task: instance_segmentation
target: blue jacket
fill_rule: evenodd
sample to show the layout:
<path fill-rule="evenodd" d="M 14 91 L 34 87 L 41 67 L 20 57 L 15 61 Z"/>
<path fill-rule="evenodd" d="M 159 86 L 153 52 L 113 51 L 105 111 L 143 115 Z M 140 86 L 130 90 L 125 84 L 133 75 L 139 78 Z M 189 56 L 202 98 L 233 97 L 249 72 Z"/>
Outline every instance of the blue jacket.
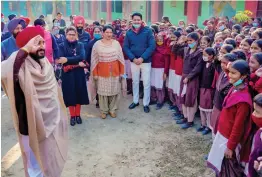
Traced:
<path fill-rule="evenodd" d="M 14 37 L 12 36 L 2 42 L 1 43 L 1 61 L 7 60 L 11 54 L 19 49 L 16 44 L 16 41 Z"/>
<path fill-rule="evenodd" d="M 1 42 L 2 42 L 6 39 L 7 39 L 13 35 L 9 32 L 4 32 L 6 33 L 2 33 L 1 38 Z"/>
<path fill-rule="evenodd" d="M 53 53 L 53 57 L 54 59 L 58 59 L 59 57 L 59 47 L 56 41 L 56 38 L 54 37 L 55 36 L 50 33 L 52 40 L 52 45 Z"/>
<path fill-rule="evenodd" d="M 54 34 L 54 39 L 55 39 L 58 46 L 63 43 L 66 39 L 65 36 L 60 34 L 60 38 L 57 38 Z"/>
<path fill-rule="evenodd" d="M 84 44 L 84 48 L 86 52 L 87 51 L 87 47 L 89 42 L 91 38 L 90 34 L 87 32 L 83 30 L 83 34 L 80 35 L 78 32 L 79 43 L 80 42 Z M 87 53 L 85 53 L 86 55 L 85 56 L 85 60 L 87 60 Z"/>
<path fill-rule="evenodd" d="M 148 28 L 150 27 L 144 27 L 137 33 L 136 33 L 131 29 L 127 31 L 126 36 L 124 42 L 123 49 L 125 53 L 131 61 L 132 63 L 135 58 L 143 58 L 143 63 L 150 63 L 152 60 L 152 55 L 156 47 L 156 44 L 154 36 L 152 32 L 153 31 Z"/>

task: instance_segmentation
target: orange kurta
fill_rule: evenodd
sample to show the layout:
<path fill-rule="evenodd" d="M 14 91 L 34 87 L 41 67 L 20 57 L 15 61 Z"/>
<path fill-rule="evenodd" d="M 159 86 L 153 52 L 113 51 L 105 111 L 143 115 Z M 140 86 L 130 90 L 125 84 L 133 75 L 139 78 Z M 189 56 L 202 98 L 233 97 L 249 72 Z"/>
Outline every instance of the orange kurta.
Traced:
<path fill-rule="evenodd" d="M 119 76 L 124 74 L 124 68 L 122 64 L 123 63 L 121 63 L 117 60 L 118 61 L 106 62 L 99 62 L 95 68 L 94 68 L 93 72 L 93 76 L 108 77 L 119 77 Z"/>
<path fill-rule="evenodd" d="M 97 92 L 99 95 L 106 96 L 113 96 L 119 94 L 121 90 L 121 76 L 124 75 L 125 71 L 124 60 L 122 49 L 118 41 L 114 40 L 113 39 L 111 45 L 107 45 L 100 40 L 96 42 L 94 46 L 92 51 L 91 62 L 91 74 L 92 78 L 95 78 L 96 82 L 96 86 Z"/>

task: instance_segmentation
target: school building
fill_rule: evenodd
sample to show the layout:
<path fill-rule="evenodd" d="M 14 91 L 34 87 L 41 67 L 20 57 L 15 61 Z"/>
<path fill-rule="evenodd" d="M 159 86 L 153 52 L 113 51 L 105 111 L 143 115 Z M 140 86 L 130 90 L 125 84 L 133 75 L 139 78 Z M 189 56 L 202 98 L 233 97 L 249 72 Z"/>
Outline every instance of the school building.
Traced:
<path fill-rule="evenodd" d="M 216 1 L 212 0 L 198 1 L 173 0 L 165 1 L 121 1 L 117 0 L 95 1 L 54 1 L 1 1 L 1 10 L 4 15 L 8 17 L 8 14 L 15 13 L 19 15 L 28 16 L 32 19 L 36 19 L 41 14 L 53 16 L 58 12 L 62 12 L 64 16 L 69 16 L 72 14 L 85 16 L 84 17 L 89 20 L 100 20 L 101 18 L 106 19 L 108 23 L 117 18 L 123 19 L 129 19 L 131 14 L 134 12 L 140 12 L 143 16 L 144 20 L 149 23 L 160 21 L 162 16 L 169 16 L 172 23 L 177 24 L 179 20 L 184 20 L 188 23 L 193 23 L 202 26 L 202 22 L 206 19 L 212 16 L 227 16 L 230 18 L 234 16 L 237 11 L 249 10 L 253 12 L 253 17 L 262 17 L 262 1 L 258 0 L 254 1 L 247 0 L 237 1 Z"/>

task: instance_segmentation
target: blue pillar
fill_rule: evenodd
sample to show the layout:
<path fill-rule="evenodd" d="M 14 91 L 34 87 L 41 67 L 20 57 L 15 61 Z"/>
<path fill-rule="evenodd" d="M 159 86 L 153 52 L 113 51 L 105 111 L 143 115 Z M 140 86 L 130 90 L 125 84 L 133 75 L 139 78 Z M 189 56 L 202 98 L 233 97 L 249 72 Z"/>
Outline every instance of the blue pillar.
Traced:
<path fill-rule="evenodd" d="M 71 3 L 70 1 L 66 1 L 66 16 L 70 16 L 72 14 Z"/>
<path fill-rule="evenodd" d="M 26 1 L 20 1 L 20 13 L 25 16 L 28 16 L 28 12 L 26 6 Z"/>
<path fill-rule="evenodd" d="M 46 16 L 47 14 L 46 7 L 46 3 L 48 2 L 41 2 L 42 8 L 42 14 Z M 41 15 L 40 13 L 39 16 Z"/>

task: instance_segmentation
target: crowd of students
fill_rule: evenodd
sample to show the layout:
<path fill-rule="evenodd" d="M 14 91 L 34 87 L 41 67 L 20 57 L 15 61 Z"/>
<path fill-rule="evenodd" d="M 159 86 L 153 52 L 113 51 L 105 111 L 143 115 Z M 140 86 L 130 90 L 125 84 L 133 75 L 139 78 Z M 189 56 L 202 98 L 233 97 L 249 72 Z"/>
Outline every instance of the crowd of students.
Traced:
<path fill-rule="evenodd" d="M 172 26 L 167 17 L 164 17 L 161 23 L 156 23 L 151 26 L 155 36 L 157 47 L 153 54 L 151 78 L 151 85 L 153 89 L 162 90 L 168 90 L 169 93 L 167 97 L 171 102 L 170 109 L 174 112 L 173 116 L 177 124 L 182 124 L 181 129 L 186 129 L 193 126 L 196 112 L 200 109 L 201 126 L 196 130 L 204 135 L 212 132 L 213 144 L 207 159 L 208 166 L 216 171 L 217 176 L 257 176 L 261 175 L 261 160 L 260 163 L 260 173 L 254 169 L 254 160 L 256 168 L 262 153 L 262 118 L 260 114 L 262 94 L 261 95 L 262 36 L 261 19 L 251 19 L 248 23 L 242 24 L 230 24 L 227 18 L 211 18 L 205 22 L 205 30 L 200 29 L 194 24 L 185 25 L 183 21 L 179 22 L 178 26 Z M 163 104 L 163 98 L 160 93 L 156 98 L 152 91 L 150 96 L 157 101 L 157 109 L 161 108 Z M 153 68 L 162 68 L 161 72 L 155 72 Z M 155 82 L 162 81 L 160 85 L 156 86 Z M 251 151 L 252 141 L 253 143 L 252 153 Z"/>
<path fill-rule="evenodd" d="M 262 84 L 261 74 L 262 56 L 262 31 L 259 19 L 254 19 L 244 24 L 232 24 L 225 18 L 212 18 L 205 22 L 206 26 L 204 31 L 193 24 L 185 26 L 185 22 L 181 21 L 177 26 L 171 24 L 168 17 L 163 17 L 162 21 L 155 23 L 150 26 L 156 43 L 152 56 L 150 79 L 151 90 L 150 95 L 150 105 L 156 104 L 156 110 L 161 109 L 167 100 L 170 105 L 169 109 L 173 112 L 173 116 L 177 124 L 181 124 L 182 129 L 193 127 L 196 112 L 200 109 L 201 126 L 196 130 L 204 135 L 212 132 L 213 144 L 207 159 L 208 166 L 215 170 L 218 176 L 258 176 L 261 172 L 262 140 L 261 127 L 262 118 L 261 116 L 262 96 L 261 92 Z M 135 27 L 128 25 L 126 21 L 117 20 L 112 23 L 112 26 L 115 30 L 115 39 L 119 41 L 122 46 L 131 39 L 125 39 L 127 31 Z M 126 73 L 128 77 L 128 89 L 130 95 L 132 92 L 132 74 L 128 56 L 124 47 L 124 53 L 126 61 Z M 132 24 L 132 20 L 128 23 Z"/>
<path fill-rule="evenodd" d="M 252 19 L 242 24 L 235 24 L 226 17 L 212 18 L 204 22 L 205 28 L 201 29 L 194 24 L 187 24 L 183 21 L 179 21 L 178 25 L 174 25 L 170 22 L 168 17 L 163 17 L 161 22 L 156 22 L 149 26 L 145 22 L 139 23 L 132 21 L 137 17 L 142 19 L 142 15 L 137 13 L 132 15 L 132 20 L 122 20 L 118 19 L 106 25 L 104 20 L 97 21 L 90 25 L 86 24 L 83 16 L 71 16 L 71 23 L 74 27 L 70 27 L 64 32 L 64 23 L 59 23 L 61 16 L 56 20 L 50 32 L 58 45 L 58 50 L 62 50 L 65 56 L 55 57 L 55 50 L 52 59 L 57 61 L 55 67 L 56 71 L 63 68 L 58 64 L 63 64 L 66 60 L 60 57 L 76 57 L 80 55 L 87 63 L 80 63 L 85 72 L 85 76 L 81 71 L 77 77 L 88 79 L 93 47 L 95 43 L 103 38 L 103 32 L 108 29 L 112 29 L 114 39 L 118 41 L 123 48 L 123 54 L 125 61 L 125 68 L 128 94 L 134 94 L 134 101 L 129 108 L 133 109 L 139 104 L 137 100 L 138 94 L 138 82 L 137 77 L 141 77 L 134 70 L 135 65 L 150 64 L 149 81 L 142 69 L 140 87 L 140 98 L 144 97 L 144 110 L 148 114 L 150 105 L 156 105 L 157 110 L 161 109 L 166 101 L 170 104 L 169 108 L 176 123 L 180 125 L 183 130 L 194 126 L 195 115 L 199 109 L 201 120 L 201 126 L 196 129 L 204 135 L 212 133 L 213 143 L 207 159 L 208 166 L 216 171 L 217 176 L 248 176 L 253 177 L 261 175 L 262 165 L 262 78 L 262 24 L 259 18 Z M 68 77 L 63 90 L 66 105 L 70 108 L 71 120 L 71 125 L 81 124 L 80 109 L 82 104 L 90 103 L 83 95 L 87 95 L 87 88 L 84 80 L 71 82 L 77 78 L 71 78 L 67 72 Z M 132 57 L 138 48 L 132 48 L 132 37 L 135 41 L 137 35 L 143 35 L 138 32 L 144 29 L 144 33 L 150 34 L 153 40 L 145 40 L 136 41 L 135 45 L 145 46 L 149 60 L 142 57 L 143 54 Z M 45 27 L 44 20 L 37 20 L 34 24 Z M 83 46 L 75 51 L 69 52 L 72 45 Z M 74 34 L 81 43 L 77 44 L 70 43 L 70 39 L 75 41 Z M 20 24 L 21 28 L 25 28 L 27 24 L 17 21 L 15 27 Z M 71 91 L 83 93 L 72 97 Z M 57 72 L 57 79 L 61 80 L 61 73 Z M 108 27 L 103 31 L 104 25 Z M 147 86 L 150 82 L 151 89 Z M 78 85 L 72 89 L 72 85 Z M 146 101 L 150 100 L 149 105 Z"/>

